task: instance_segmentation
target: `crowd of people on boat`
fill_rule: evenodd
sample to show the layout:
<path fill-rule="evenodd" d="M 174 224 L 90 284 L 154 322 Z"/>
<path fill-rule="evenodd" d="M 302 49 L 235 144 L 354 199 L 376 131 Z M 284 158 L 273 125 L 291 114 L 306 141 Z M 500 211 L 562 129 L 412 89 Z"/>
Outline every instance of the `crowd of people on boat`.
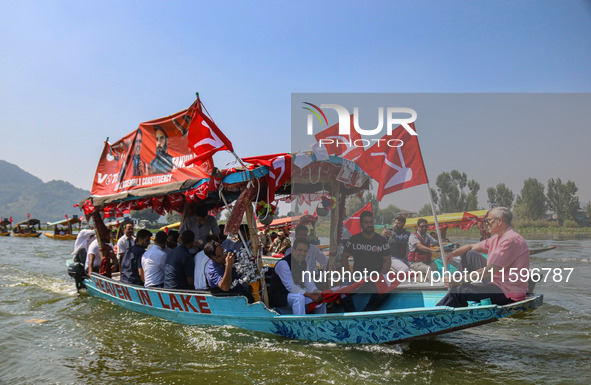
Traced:
<path fill-rule="evenodd" d="M 246 225 L 241 226 L 241 237 L 233 239 L 224 238 L 223 226 L 218 225 L 217 220 L 200 207 L 188 207 L 179 231 L 157 232 L 154 236 L 154 245 L 150 246 L 153 234 L 144 228 L 135 234 L 133 222 L 125 224 L 123 236 L 117 241 L 117 256 L 113 262 L 113 271 L 120 271 L 120 282 L 134 285 L 182 290 L 208 290 L 214 293 L 227 293 L 246 296 L 250 302 L 255 301 L 248 284 L 240 283 L 240 275 L 235 268 L 236 256 L 240 251 L 251 246 Z M 483 278 L 481 283 L 445 281 L 450 292 L 437 305 L 458 307 L 486 298 L 499 305 L 524 299 L 528 282 L 503 282 L 500 270 L 529 268 L 529 251 L 524 240 L 511 226 L 512 215 L 508 208 L 496 207 L 488 212 L 483 223 L 492 236 L 476 244 L 463 246 L 447 254 L 444 263 L 453 263 L 457 268 L 479 272 Z M 426 219 L 419 219 L 414 233 L 405 229 L 406 219 L 400 215 L 396 217 L 391 229 L 385 229 L 380 236 L 375 230 L 373 212 L 365 211 L 359 216 L 361 231 L 344 241 L 335 260 L 344 271 L 377 273 L 383 275 L 391 271 L 420 272 L 425 281 L 439 267 L 434 263 L 432 247 L 438 246 L 437 240 L 428 233 L 429 225 Z M 291 240 L 287 228 L 280 230 L 274 240 L 267 225 L 258 234 L 262 249 L 280 256 L 269 278 L 269 303 L 271 307 L 288 309 L 295 314 L 305 314 L 310 311 L 310 304 L 315 302 L 314 313 L 327 312 L 323 290 L 331 289 L 323 282 L 316 282 L 310 278 L 315 273 L 329 268 L 329 257 L 315 245 L 318 238 L 307 226 L 300 224 L 295 227 Z M 74 255 L 86 250 L 85 270 L 89 275 L 100 270 L 102 259 L 98 241 L 91 230 L 82 230 L 77 238 Z M 378 309 L 388 297 L 379 294 L 369 281 L 365 291 L 373 293 L 363 309 L 356 309 L 352 296 L 340 298 L 344 311 L 370 311 Z M 486 259 L 481 253 L 489 254 Z"/>

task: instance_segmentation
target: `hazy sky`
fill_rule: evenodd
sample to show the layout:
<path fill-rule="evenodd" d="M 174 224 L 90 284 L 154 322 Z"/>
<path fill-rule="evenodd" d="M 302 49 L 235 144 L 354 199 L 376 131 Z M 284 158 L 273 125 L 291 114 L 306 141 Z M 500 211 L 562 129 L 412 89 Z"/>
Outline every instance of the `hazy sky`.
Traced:
<path fill-rule="evenodd" d="M 0 157 L 45 180 L 62 179 L 89 190 L 104 140 L 108 137 L 113 141 L 138 127 L 138 123 L 174 113 L 191 105 L 196 90 L 218 125 L 232 141 L 239 156 L 290 151 L 290 101 L 292 92 L 448 92 L 527 92 L 591 92 L 591 2 L 562 0 L 558 1 L 491 1 L 292 2 L 102 1 L 0 1 Z M 591 200 L 590 121 L 571 131 L 568 118 L 563 126 L 544 130 L 508 128 L 511 120 L 499 112 L 498 132 L 477 124 L 469 132 L 453 124 L 445 126 L 445 135 L 435 134 L 442 127 L 424 126 L 420 139 L 429 176 L 433 183 L 440 172 L 457 169 L 480 181 L 482 191 L 503 181 L 518 194 L 524 179 L 533 175 L 545 183 L 552 176 L 576 181 L 582 203 Z M 403 207 L 416 210 L 426 202 L 424 189 L 392 198 Z M 498 150 L 498 143 L 511 143 L 509 150 Z M 581 107 L 583 117 L 589 117 L 589 105 Z M 486 205 L 485 194 L 478 203 Z"/>

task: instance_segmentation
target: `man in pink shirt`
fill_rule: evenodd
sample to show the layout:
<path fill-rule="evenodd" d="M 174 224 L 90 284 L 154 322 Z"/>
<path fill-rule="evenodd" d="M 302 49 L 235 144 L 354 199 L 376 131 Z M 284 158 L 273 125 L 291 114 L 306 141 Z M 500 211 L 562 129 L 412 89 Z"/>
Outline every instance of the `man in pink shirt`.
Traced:
<path fill-rule="evenodd" d="M 476 244 L 463 246 L 445 256 L 447 261 L 456 256 L 463 256 L 463 264 L 470 258 L 469 266 L 462 266 L 469 271 L 477 271 L 483 283 L 458 282 L 446 281 L 446 286 L 451 287 L 450 291 L 436 306 L 464 307 L 468 305 L 468 301 L 478 301 L 489 298 L 493 304 L 502 305 L 525 299 L 528 288 L 528 281 L 522 279 L 521 272 L 529 269 L 529 250 L 525 240 L 511 227 L 512 215 L 509 209 L 502 207 L 495 207 L 488 212 L 484 222 L 492 236 Z M 479 255 L 475 255 L 475 252 L 488 253 L 487 259 Z"/>

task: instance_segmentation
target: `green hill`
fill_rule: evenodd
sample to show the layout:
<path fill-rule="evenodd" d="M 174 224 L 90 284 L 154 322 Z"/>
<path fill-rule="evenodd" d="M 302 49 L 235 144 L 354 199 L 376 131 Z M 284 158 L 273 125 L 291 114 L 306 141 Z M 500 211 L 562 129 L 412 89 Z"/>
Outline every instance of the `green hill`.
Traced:
<path fill-rule="evenodd" d="M 40 219 L 42 223 L 57 221 L 64 218 L 66 214 L 70 217 L 74 214 L 81 216 L 82 212 L 77 208 L 73 208 L 73 204 L 77 203 L 90 195 L 89 191 L 77 188 L 68 182 L 56 180 L 45 183 L 40 179 L 30 174 L 13 164 L 0 160 L 0 216 L 4 218 L 13 217 L 14 223 L 27 219 L 27 212 L 34 218 Z"/>

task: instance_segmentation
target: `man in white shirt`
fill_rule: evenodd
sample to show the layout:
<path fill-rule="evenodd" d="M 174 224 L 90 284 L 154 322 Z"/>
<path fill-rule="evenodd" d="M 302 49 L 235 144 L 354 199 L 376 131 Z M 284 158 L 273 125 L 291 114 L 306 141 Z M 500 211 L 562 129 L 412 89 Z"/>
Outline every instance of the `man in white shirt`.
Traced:
<path fill-rule="evenodd" d="M 311 279 L 311 275 L 303 273 L 306 271 L 306 257 L 309 247 L 309 243 L 307 239 L 300 239 L 296 238 L 292 250 L 291 254 L 288 254 L 276 264 L 271 281 L 270 300 L 272 307 L 290 306 L 294 315 L 302 315 L 306 314 L 307 305 L 313 302 L 321 303 L 324 297 Z M 322 314 L 326 313 L 326 304 L 321 304 L 314 312 L 318 314 Z"/>
<path fill-rule="evenodd" d="M 135 244 L 134 233 L 134 227 L 133 223 L 127 223 L 124 228 L 124 234 L 117 243 L 117 252 L 118 258 L 120 265 L 123 255 Z"/>
<path fill-rule="evenodd" d="M 329 259 L 329 257 L 321 251 L 316 245 L 310 244 L 306 257 L 307 271 L 313 272 L 318 270 L 318 264 L 323 268 L 321 269 L 326 269 Z M 308 239 L 308 227 L 302 224 L 298 224 L 295 229 L 295 239 Z M 286 249 L 285 255 L 292 253 L 292 248 Z"/>
<path fill-rule="evenodd" d="M 85 271 L 87 271 L 89 277 L 93 271 L 97 273 L 99 272 L 100 267 L 102 259 L 99 246 L 97 238 L 89 244 L 87 256 L 85 263 Z M 107 230 L 106 234 L 107 238 L 105 241 L 109 244 L 111 237 L 111 232 Z"/>
<path fill-rule="evenodd" d="M 155 245 L 147 250 L 141 257 L 141 267 L 137 268 L 145 287 L 163 287 L 164 277 L 164 271 L 166 260 L 166 253 L 164 250 L 167 240 L 167 234 L 163 231 L 159 231 L 155 237 Z"/>

